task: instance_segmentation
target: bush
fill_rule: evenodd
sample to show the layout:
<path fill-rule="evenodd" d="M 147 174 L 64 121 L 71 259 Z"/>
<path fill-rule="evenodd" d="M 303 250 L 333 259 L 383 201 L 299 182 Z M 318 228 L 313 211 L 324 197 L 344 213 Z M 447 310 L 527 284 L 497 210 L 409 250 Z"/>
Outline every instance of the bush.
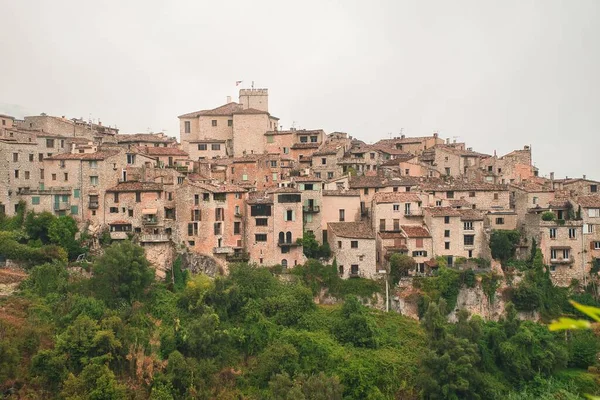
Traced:
<path fill-rule="evenodd" d="M 546 211 L 542 213 L 541 217 L 543 221 L 554 221 L 556 218 L 556 216 L 554 212 L 550 211 Z"/>

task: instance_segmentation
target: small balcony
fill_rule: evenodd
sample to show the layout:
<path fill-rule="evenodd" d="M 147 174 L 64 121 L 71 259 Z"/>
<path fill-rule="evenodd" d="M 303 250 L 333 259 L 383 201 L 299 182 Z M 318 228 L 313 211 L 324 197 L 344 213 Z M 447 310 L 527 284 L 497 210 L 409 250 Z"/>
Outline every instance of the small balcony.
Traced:
<path fill-rule="evenodd" d="M 98 209 L 99 207 L 99 203 L 97 202 L 90 202 L 88 205 L 88 209 Z"/>
<path fill-rule="evenodd" d="M 422 209 L 417 209 L 419 210 L 405 210 L 404 212 L 404 216 L 407 217 L 419 217 L 423 216 L 423 212 Z"/>
<path fill-rule="evenodd" d="M 300 246 L 300 244 L 296 242 L 290 242 L 282 241 L 278 241 L 278 243 L 277 243 L 279 247 L 295 247 Z"/>
<path fill-rule="evenodd" d="M 306 213 L 319 213 L 320 211 L 320 206 L 315 205 L 311 206 L 307 205 L 304 205 L 303 208 L 303 212 Z"/>
<path fill-rule="evenodd" d="M 562 257 L 558 257 L 560 258 L 552 259 L 549 261 L 553 264 L 572 264 L 574 261 L 573 257 L 564 258 Z"/>
<path fill-rule="evenodd" d="M 170 240 L 170 235 L 164 234 L 144 234 L 140 236 L 140 242 L 147 243 L 152 243 L 169 242 Z"/>
<path fill-rule="evenodd" d="M 250 258 L 249 253 L 245 252 L 234 252 L 234 253 L 226 255 L 226 260 L 229 262 L 248 262 Z"/>
<path fill-rule="evenodd" d="M 234 253 L 234 248 L 230 246 L 223 246 L 221 247 L 214 247 L 213 250 L 213 254 L 228 254 L 230 255 Z"/>
<path fill-rule="evenodd" d="M 145 225 L 151 226 L 152 225 L 158 225 L 158 220 L 155 215 L 154 218 L 143 218 L 142 220 L 142 224 Z"/>
<path fill-rule="evenodd" d="M 54 211 L 63 211 L 68 210 L 70 206 L 68 202 L 57 202 L 59 203 L 54 203 Z"/>
<path fill-rule="evenodd" d="M 114 232 L 110 232 L 110 238 L 113 240 L 124 240 L 128 239 L 128 237 L 127 232 L 123 231 L 112 231 Z"/>

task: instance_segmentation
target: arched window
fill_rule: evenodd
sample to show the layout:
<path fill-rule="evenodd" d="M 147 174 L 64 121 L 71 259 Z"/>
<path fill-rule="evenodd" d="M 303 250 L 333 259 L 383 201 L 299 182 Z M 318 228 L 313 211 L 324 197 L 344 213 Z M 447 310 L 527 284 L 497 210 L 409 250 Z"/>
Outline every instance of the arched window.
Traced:
<path fill-rule="evenodd" d="M 287 233 L 286 231 L 286 242 L 288 243 L 292 243 L 292 234 L 289 230 Z"/>
<path fill-rule="evenodd" d="M 280 232 L 279 235 L 279 243 L 284 243 L 285 241 L 285 236 L 284 232 Z"/>
<path fill-rule="evenodd" d="M 283 268 L 287 268 L 287 259 L 282 259 L 281 264 Z"/>

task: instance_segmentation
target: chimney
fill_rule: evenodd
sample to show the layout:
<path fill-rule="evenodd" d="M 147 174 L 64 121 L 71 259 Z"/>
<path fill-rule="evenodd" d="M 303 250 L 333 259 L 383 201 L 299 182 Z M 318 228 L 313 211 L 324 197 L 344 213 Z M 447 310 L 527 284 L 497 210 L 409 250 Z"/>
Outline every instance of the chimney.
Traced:
<path fill-rule="evenodd" d="M 450 138 L 447 138 L 446 140 L 446 144 L 449 145 L 450 143 Z"/>
<path fill-rule="evenodd" d="M 434 132 L 433 135 L 434 138 L 438 138 L 438 133 L 436 132 Z"/>
<path fill-rule="evenodd" d="M 406 136 L 403 134 L 401 135 L 401 139 L 405 139 Z"/>
<path fill-rule="evenodd" d="M 468 147 L 467 150 L 468 151 L 472 151 L 473 148 L 472 147 Z"/>
<path fill-rule="evenodd" d="M 530 150 L 530 146 L 526 145 L 524 146 L 524 150 Z"/>
<path fill-rule="evenodd" d="M 227 104 L 231 103 L 231 96 L 227 96 L 226 100 L 227 98 Z"/>
<path fill-rule="evenodd" d="M 586 179 L 586 175 L 584 173 L 583 175 L 583 179 Z"/>
<path fill-rule="evenodd" d="M 554 172 L 550 172 L 550 180 L 553 181 L 554 179 Z"/>

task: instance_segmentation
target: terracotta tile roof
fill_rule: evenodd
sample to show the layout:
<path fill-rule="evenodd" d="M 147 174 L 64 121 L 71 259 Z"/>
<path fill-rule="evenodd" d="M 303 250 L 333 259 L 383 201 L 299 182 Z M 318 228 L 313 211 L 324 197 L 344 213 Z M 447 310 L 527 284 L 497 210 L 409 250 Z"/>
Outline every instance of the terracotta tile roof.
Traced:
<path fill-rule="evenodd" d="M 458 216 L 461 216 L 460 210 L 450 207 L 424 207 L 426 208 L 422 208 L 433 217 Z"/>
<path fill-rule="evenodd" d="M 272 188 L 267 190 L 267 193 L 300 193 L 299 189 L 295 188 L 287 187 L 280 187 L 276 188 Z"/>
<path fill-rule="evenodd" d="M 422 226 L 412 225 L 401 225 L 401 230 L 405 233 L 407 237 L 412 238 L 427 238 L 431 237 L 430 233 L 429 232 L 426 228 Z"/>
<path fill-rule="evenodd" d="M 347 238 L 368 239 L 374 239 L 375 237 L 373 232 L 368 224 L 364 222 L 337 222 L 331 223 L 331 221 L 328 225 L 329 232 L 330 230 L 335 236 Z"/>
<path fill-rule="evenodd" d="M 14 120 L 15 118 L 11 116 L 3 114 L 0 114 L 0 117 L 5 118 L 11 119 Z"/>
<path fill-rule="evenodd" d="M 231 102 L 216 108 L 208 110 L 202 110 L 194 112 L 181 115 L 177 118 L 195 118 L 201 116 L 232 116 L 234 112 L 242 110 L 243 106 L 240 104 L 233 102 Z"/>
<path fill-rule="evenodd" d="M 163 191 L 163 184 L 159 183 L 149 182 L 143 182 L 129 181 L 127 182 L 120 182 L 115 186 L 106 190 L 108 192 L 159 192 Z"/>
<path fill-rule="evenodd" d="M 390 159 L 381 164 L 383 166 L 397 166 L 402 162 L 404 162 L 409 161 L 416 158 L 418 156 L 408 153 L 404 153 L 404 154 L 396 156 L 396 158 L 392 159 Z"/>
<path fill-rule="evenodd" d="M 116 150 L 114 151 L 110 151 L 101 151 L 93 153 L 63 153 L 54 155 L 50 157 L 46 157 L 45 160 L 103 160 L 109 157 L 116 155 L 121 152 Z"/>
<path fill-rule="evenodd" d="M 204 182 L 194 181 L 188 181 L 188 184 L 192 186 L 197 187 L 206 191 L 213 193 L 238 193 L 247 192 L 247 189 L 237 185 L 233 184 L 216 184 Z"/>
<path fill-rule="evenodd" d="M 465 207 L 472 208 L 472 203 L 468 202 L 466 199 L 462 198 L 460 199 L 454 199 L 448 200 L 449 203 L 451 207 L 456 207 L 454 208 L 461 207 Z"/>
<path fill-rule="evenodd" d="M 189 157 L 188 153 L 178 148 L 172 147 L 144 147 L 140 152 L 153 156 L 178 156 Z"/>
<path fill-rule="evenodd" d="M 375 203 L 388 203 L 411 202 L 420 202 L 421 200 L 417 194 L 409 192 L 379 192 L 374 195 L 373 199 Z"/>
<path fill-rule="evenodd" d="M 402 232 L 379 232 L 378 235 L 379 235 L 381 239 L 405 239 L 406 237 L 406 235 Z"/>
<path fill-rule="evenodd" d="M 162 133 L 138 133 L 136 134 L 119 134 L 115 135 L 118 144 L 119 143 L 144 142 L 163 143 L 167 143 L 176 142 L 176 138 L 166 136 Z"/>
<path fill-rule="evenodd" d="M 313 156 L 332 155 L 336 155 L 339 151 L 343 149 L 343 145 L 341 143 L 335 142 L 325 142 L 317 151 L 313 153 Z"/>
<path fill-rule="evenodd" d="M 318 143 L 295 143 L 290 147 L 293 149 L 306 149 L 319 148 L 320 144 Z"/>
<path fill-rule="evenodd" d="M 600 208 L 600 195 L 588 195 L 586 196 L 581 196 L 576 199 L 576 202 L 584 208 Z"/>
<path fill-rule="evenodd" d="M 510 184 L 509 186 L 516 189 L 524 191 L 529 193 L 552 192 L 554 191 L 550 188 L 540 183 L 532 182 L 528 181 L 524 181 L 519 184 Z"/>
<path fill-rule="evenodd" d="M 266 193 L 267 192 L 261 191 L 253 191 L 255 192 L 250 192 L 248 195 L 247 203 L 250 204 L 273 204 L 273 196 Z"/>
<path fill-rule="evenodd" d="M 556 198 L 548 202 L 550 208 L 568 208 L 569 204 L 568 199 L 564 198 Z"/>
<path fill-rule="evenodd" d="M 109 222 L 109 225 L 130 225 L 133 223 L 126 221 L 122 220 L 119 220 L 115 221 Z"/>
<path fill-rule="evenodd" d="M 322 196 L 335 196 L 354 197 L 360 197 L 360 192 L 357 190 L 348 189 L 350 190 L 323 190 L 322 192 Z"/>
<path fill-rule="evenodd" d="M 449 145 L 442 145 L 440 144 L 433 147 L 434 149 L 438 149 L 443 152 L 447 152 L 455 155 L 464 156 L 475 157 L 486 158 L 491 157 L 490 155 L 476 152 L 471 150 L 463 149 Z"/>
<path fill-rule="evenodd" d="M 354 176 L 349 180 L 349 184 L 350 188 L 379 188 L 384 187 L 383 182 L 383 178 L 379 176 L 368 176 L 362 175 L 364 176 Z"/>
<path fill-rule="evenodd" d="M 269 114 L 268 112 L 251 108 L 247 108 L 249 109 L 244 109 L 238 110 L 233 112 L 233 114 Z M 273 117 L 271 117 L 277 119 L 279 118 Z"/>
<path fill-rule="evenodd" d="M 433 139 L 435 137 L 431 136 L 427 136 L 423 137 L 409 137 L 399 138 L 387 139 L 383 139 L 375 143 L 387 146 L 395 146 L 396 144 L 419 143 L 429 139 Z"/>
<path fill-rule="evenodd" d="M 502 191 L 508 191 L 508 185 L 495 184 L 483 182 L 472 182 L 456 180 L 451 180 L 446 182 L 442 180 L 433 181 L 429 180 L 423 182 L 420 186 L 422 190 L 427 191 L 493 191 L 497 192 Z"/>
<path fill-rule="evenodd" d="M 196 144 L 205 143 L 209 144 L 214 143 L 226 143 L 226 140 L 216 139 L 203 139 L 199 140 L 190 140 L 187 142 Z"/>
<path fill-rule="evenodd" d="M 425 263 L 428 267 L 433 268 L 438 266 L 438 265 L 436 260 L 432 258 L 431 260 L 425 261 Z"/>
<path fill-rule="evenodd" d="M 467 210 L 458 210 L 460 213 L 461 220 L 466 221 L 472 221 L 483 220 L 485 215 L 481 212 L 477 210 L 469 209 L 465 209 Z"/>

